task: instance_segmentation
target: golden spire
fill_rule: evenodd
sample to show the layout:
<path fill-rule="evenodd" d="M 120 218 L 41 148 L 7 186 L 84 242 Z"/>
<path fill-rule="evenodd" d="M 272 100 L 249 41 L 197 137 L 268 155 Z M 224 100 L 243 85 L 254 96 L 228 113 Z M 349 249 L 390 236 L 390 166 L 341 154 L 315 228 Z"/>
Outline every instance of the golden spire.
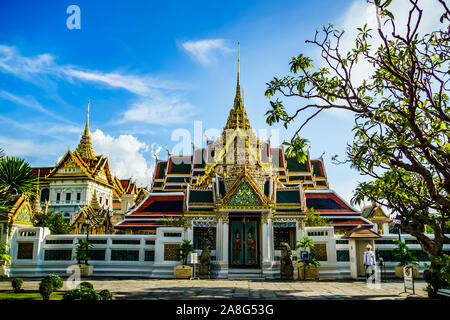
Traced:
<path fill-rule="evenodd" d="M 38 169 L 38 178 L 36 188 L 36 194 L 33 202 L 32 209 L 33 214 L 42 214 L 42 209 L 40 204 L 39 193 L 39 183 L 40 173 L 40 169 Z"/>
<path fill-rule="evenodd" d="M 234 129 L 238 128 L 245 129 L 250 129 L 250 124 L 246 112 L 241 94 L 240 81 L 240 44 L 238 41 L 238 53 L 237 78 L 236 91 L 233 108 L 230 112 L 225 129 Z"/>
<path fill-rule="evenodd" d="M 90 102 L 88 99 L 88 106 L 86 123 L 83 135 L 82 136 L 78 146 L 76 150 L 79 153 L 83 160 L 95 160 L 96 158 L 95 152 L 93 148 L 89 131 L 89 110 Z"/>
<path fill-rule="evenodd" d="M 96 192 L 96 190 L 94 190 L 94 193 L 90 202 L 89 207 L 90 207 L 95 211 L 100 211 L 100 205 L 97 199 Z"/>

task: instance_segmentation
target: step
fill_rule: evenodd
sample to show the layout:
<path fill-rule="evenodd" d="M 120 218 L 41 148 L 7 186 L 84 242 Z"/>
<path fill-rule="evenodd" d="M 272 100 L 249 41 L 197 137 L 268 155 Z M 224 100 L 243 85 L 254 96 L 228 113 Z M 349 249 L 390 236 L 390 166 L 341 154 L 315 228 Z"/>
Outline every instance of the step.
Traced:
<path fill-rule="evenodd" d="M 260 269 L 246 269 L 242 268 L 242 269 L 238 268 L 228 269 L 228 279 L 233 280 L 260 280 L 264 279 L 262 274 L 262 270 Z"/>

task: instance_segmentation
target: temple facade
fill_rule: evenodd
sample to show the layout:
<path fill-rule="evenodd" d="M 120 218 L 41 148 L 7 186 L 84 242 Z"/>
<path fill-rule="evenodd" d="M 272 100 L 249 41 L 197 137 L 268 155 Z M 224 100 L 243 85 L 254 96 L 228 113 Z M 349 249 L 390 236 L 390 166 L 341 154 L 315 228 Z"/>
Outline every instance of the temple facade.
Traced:
<path fill-rule="evenodd" d="M 108 158 L 103 155 L 97 155 L 93 147 L 89 127 L 89 103 L 85 128 L 78 145 L 74 151 L 68 150 L 54 167 L 44 167 L 34 168 L 33 172 L 38 178 L 39 189 L 37 195 L 41 208 L 46 207 L 50 212 L 62 214 L 66 221 L 74 226 L 74 232 L 82 232 L 83 228 L 79 227 L 82 216 L 93 221 L 101 220 L 102 227 L 92 229 L 108 234 L 115 233 L 111 223 L 116 223 L 122 220 L 125 212 L 133 206 L 139 192 L 145 188 L 138 188 L 135 181 L 130 178 L 122 180 L 111 174 Z M 109 222 L 103 227 L 105 214 Z M 91 216 L 92 212 L 101 212 L 101 215 Z M 34 206 L 35 210 L 40 210 L 39 206 Z"/>
<path fill-rule="evenodd" d="M 193 242 L 195 249 L 200 250 L 210 233 L 216 239 L 211 247 L 217 277 L 228 277 L 235 270 L 254 270 L 269 278 L 277 272 L 274 267 L 279 256 L 280 244 L 285 241 L 294 250 L 297 242 L 303 236 L 307 210 L 314 210 L 330 221 L 334 233 L 344 233 L 358 226 L 372 229 L 373 223 L 362 216 L 360 211 L 354 208 L 330 188 L 323 159 L 310 159 L 309 153 L 305 162 L 301 163 L 294 157 L 288 157 L 281 147 L 271 147 L 270 141 L 262 141 L 255 134 L 250 124 L 241 94 L 238 68 L 235 99 L 221 136 L 215 141 L 209 141 L 205 148 L 193 148 L 192 155 L 184 156 L 169 155 L 168 160 L 157 160 L 150 192 L 130 210 L 126 213 L 123 220 L 113 227 L 121 234 L 155 235 L 160 227 L 184 227 L 187 239 Z M 170 243 L 164 250 L 170 251 Z"/>

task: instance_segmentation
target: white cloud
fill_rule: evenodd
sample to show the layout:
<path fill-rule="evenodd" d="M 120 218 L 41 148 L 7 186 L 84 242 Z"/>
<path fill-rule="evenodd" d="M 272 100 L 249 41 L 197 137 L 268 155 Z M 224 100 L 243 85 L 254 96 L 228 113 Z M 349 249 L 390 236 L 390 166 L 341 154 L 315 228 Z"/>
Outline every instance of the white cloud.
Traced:
<path fill-rule="evenodd" d="M 187 52 L 201 63 L 206 65 L 211 63 L 215 60 L 214 55 L 218 52 L 224 54 L 226 54 L 234 51 L 227 46 L 226 40 L 222 39 L 204 39 L 206 40 L 192 41 L 187 41 L 180 44 Z"/>
<path fill-rule="evenodd" d="M 61 146 L 61 144 L 51 143 L 46 142 L 42 143 L 39 143 L 35 141 L 12 138 L 0 136 L 0 147 L 4 150 L 6 155 L 10 156 L 19 157 L 29 157 L 27 156 L 35 157 L 39 157 L 51 155 L 56 155 L 58 152 L 58 150 Z"/>
<path fill-rule="evenodd" d="M 172 96 L 157 96 L 153 97 L 143 98 L 132 104 L 130 108 L 123 113 L 123 117 L 118 123 L 133 122 L 162 125 L 168 125 L 185 122 L 190 117 L 196 114 L 194 107 L 190 103 L 181 101 L 179 98 Z"/>
<path fill-rule="evenodd" d="M 119 72 L 103 72 L 96 70 L 88 70 L 75 66 L 56 64 L 54 55 L 48 54 L 42 54 L 30 57 L 25 57 L 13 46 L 0 45 L 0 72 L 8 73 L 36 84 L 48 83 L 50 78 L 56 78 L 71 82 L 75 80 L 98 83 L 113 88 L 120 88 L 132 93 L 139 97 L 123 115 L 124 117 L 115 123 L 122 123 L 134 121 L 164 125 L 183 122 L 191 115 L 195 113 L 191 104 L 174 95 L 173 91 L 183 89 L 183 85 L 178 83 L 154 78 L 147 75 L 126 74 Z M 0 89 L 0 97 L 50 115 L 60 120 L 65 120 L 51 113 L 32 97 L 19 97 Z M 212 45 L 210 49 L 215 48 L 226 51 L 226 47 L 218 46 L 219 41 L 216 46 Z M 46 77 L 46 81 L 42 81 L 42 77 Z"/>
<path fill-rule="evenodd" d="M 98 129 L 92 133 L 92 140 L 96 153 L 103 154 L 108 157 L 111 171 L 120 179 L 127 179 L 131 177 L 140 185 L 146 186 L 151 182 L 151 178 L 154 170 L 154 164 L 150 164 L 146 159 L 145 154 L 148 154 L 149 146 L 132 135 L 121 135 L 117 138 L 107 134 L 106 135 L 100 130 Z"/>

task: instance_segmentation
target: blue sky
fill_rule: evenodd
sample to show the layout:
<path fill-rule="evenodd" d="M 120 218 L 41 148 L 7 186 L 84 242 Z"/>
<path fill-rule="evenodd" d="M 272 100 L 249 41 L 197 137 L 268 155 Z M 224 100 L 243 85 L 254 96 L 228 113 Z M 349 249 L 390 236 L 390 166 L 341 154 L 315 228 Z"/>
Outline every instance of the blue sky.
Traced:
<path fill-rule="evenodd" d="M 76 148 L 84 126 L 88 98 L 91 102 L 90 127 L 96 151 L 109 156 L 112 169 L 121 179 L 132 176 L 142 184 L 150 179 L 154 161 L 151 154 L 161 145 L 160 158 L 166 158 L 165 146 L 172 151 L 179 142 L 170 140 L 175 129 L 185 129 L 193 134 L 194 120 L 201 120 L 203 130 L 210 128 L 222 130 L 233 102 L 236 81 L 237 41 L 241 43 L 241 85 L 245 91 L 245 103 L 252 127 L 257 130 L 271 128 L 266 125 L 264 114 L 269 109 L 269 100 L 264 97 L 265 85 L 274 76 L 288 75 L 290 58 L 301 52 L 317 59 L 319 53 L 304 42 L 312 38 L 317 27 L 330 23 L 354 30 L 370 17 L 366 2 L 358 0 L 300 1 L 78 1 L 11 1 L 0 5 L 0 146 L 10 155 L 23 157 L 34 166 L 53 166 L 67 150 Z M 352 115 L 328 112 L 313 120 L 302 133 L 311 141 L 311 158 L 317 158 L 325 151 L 325 161 L 331 187 L 348 199 L 360 176 L 347 166 L 332 165 L 330 159 L 333 154 L 344 154 L 346 143 L 351 141 Z M 68 30 L 66 8 L 73 3 L 81 9 L 81 30 Z M 293 131 L 274 126 L 280 130 L 281 140 L 289 138 Z M 292 108 L 301 105 L 300 101 L 292 100 L 287 103 Z"/>

